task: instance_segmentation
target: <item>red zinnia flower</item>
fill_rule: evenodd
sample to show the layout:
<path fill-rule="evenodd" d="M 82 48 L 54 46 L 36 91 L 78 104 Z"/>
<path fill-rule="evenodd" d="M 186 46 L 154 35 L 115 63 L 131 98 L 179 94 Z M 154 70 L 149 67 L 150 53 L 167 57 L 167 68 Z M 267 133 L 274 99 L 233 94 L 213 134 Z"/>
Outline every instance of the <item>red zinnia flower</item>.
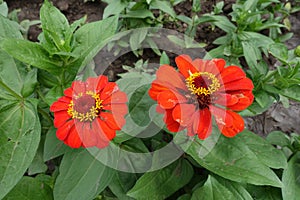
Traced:
<path fill-rule="evenodd" d="M 125 93 L 120 91 L 116 83 L 108 81 L 107 77 L 103 76 L 101 76 L 94 78 L 88 78 L 86 82 L 78 81 L 74 81 L 71 87 L 66 89 L 64 93 L 65 96 L 61 97 L 50 106 L 50 111 L 54 112 L 54 125 L 57 129 L 56 136 L 66 144 L 73 148 L 86 147 L 91 147 L 95 146 L 99 148 L 103 148 L 109 145 L 109 141 L 113 139 L 116 134 L 116 130 L 120 130 L 125 123 L 124 117 L 128 111 L 126 103 L 127 101 L 127 97 Z"/>
<path fill-rule="evenodd" d="M 166 65 L 161 66 L 156 73 L 157 77 L 153 82 L 149 92 L 150 97 L 158 102 L 157 111 L 165 114 L 164 119 L 168 129 L 172 132 L 177 132 L 187 127 L 187 134 L 191 136 L 198 134 L 199 139 L 205 139 L 210 135 L 212 127 L 212 122 L 211 117 L 214 116 L 216 123 L 222 134 L 228 137 L 233 137 L 244 129 L 244 122 L 241 116 L 233 111 L 240 111 L 248 107 L 253 101 L 254 97 L 252 93 L 253 85 L 252 81 L 248 79 L 242 69 L 236 66 L 229 66 L 225 68 L 225 61 L 222 59 L 204 60 L 198 59 L 192 60 L 188 55 L 180 55 L 175 60 L 180 72 L 178 72 L 173 67 Z"/>

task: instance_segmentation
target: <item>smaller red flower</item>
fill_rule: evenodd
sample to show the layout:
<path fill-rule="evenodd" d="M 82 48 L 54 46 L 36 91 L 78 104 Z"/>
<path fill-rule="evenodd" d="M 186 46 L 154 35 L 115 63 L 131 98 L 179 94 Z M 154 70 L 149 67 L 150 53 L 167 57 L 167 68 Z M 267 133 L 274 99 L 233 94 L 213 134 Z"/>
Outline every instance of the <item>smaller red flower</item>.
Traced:
<path fill-rule="evenodd" d="M 109 142 L 116 136 L 116 131 L 121 129 L 125 123 L 125 119 L 124 118 L 128 111 L 127 104 L 127 96 L 124 92 L 120 91 L 116 83 L 108 81 L 107 77 L 103 76 L 95 77 L 88 78 L 85 82 L 79 81 L 74 81 L 71 87 L 66 89 L 64 92 L 64 96 L 60 98 L 50 106 L 50 111 L 54 112 L 54 125 L 57 129 L 56 135 L 58 139 L 62 140 L 67 145 L 73 148 L 86 147 L 94 147 L 103 148 L 109 145 Z"/>
<path fill-rule="evenodd" d="M 191 136 L 197 134 L 200 139 L 205 139 L 210 135 L 212 128 L 212 118 L 213 116 L 218 127 L 224 136 L 233 137 L 244 129 L 244 122 L 241 116 L 233 111 L 240 111 L 246 109 L 253 101 L 254 97 L 252 93 L 253 87 L 252 81 L 248 78 L 241 68 L 234 66 L 225 67 L 225 61 L 221 59 L 206 60 L 198 59 L 192 60 L 188 55 L 180 55 L 175 60 L 178 67 L 179 71 L 168 65 L 164 65 L 159 68 L 156 74 L 156 80 L 153 81 L 149 93 L 150 97 L 158 102 L 157 111 L 164 114 L 164 120 L 168 129 L 172 132 L 177 132 L 187 128 L 187 134 Z"/>

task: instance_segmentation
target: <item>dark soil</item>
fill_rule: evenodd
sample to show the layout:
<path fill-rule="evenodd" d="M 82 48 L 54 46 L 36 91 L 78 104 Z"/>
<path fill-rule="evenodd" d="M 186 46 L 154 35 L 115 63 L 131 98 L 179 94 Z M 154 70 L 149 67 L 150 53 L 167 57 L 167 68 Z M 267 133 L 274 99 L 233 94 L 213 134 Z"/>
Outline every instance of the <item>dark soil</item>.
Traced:
<path fill-rule="evenodd" d="M 285 108 L 280 104 L 274 104 L 269 110 L 262 114 L 255 117 L 245 118 L 247 128 L 255 132 L 260 135 L 264 136 L 273 130 L 281 130 L 286 133 L 296 132 L 300 134 L 300 122 L 299 118 L 300 114 L 300 108 L 299 103 L 291 102 L 291 106 L 289 108 Z M 83 0 L 52 0 L 53 4 L 65 14 L 70 23 L 86 15 L 87 15 L 87 22 L 101 20 L 106 4 L 100 1 L 89 1 L 85 3 Z M 10 10 L 19 9 L 18 15 L 19 21 L 27 19 L 32 20 L 39 20 L 39 11 L 42 4 L 43 0 L 6 0 Z M 109 66 L 105 71 L 98 69 L 97 73 L 103 73 L 109 76 L 110 80 L 116 80 L 119 73 L 123 73 L 122 65 L 128 65 L 133 66 L 134 63 L 141 58 L 137 58 L 133 53 L 127 53 L 113 62 L 108 64 Z M 197 29 L 195 40 L 199 42 L 203 42 L 207 43 L 206 51 L 214 48 L 213 41 L 220 36 L 225 35 L 223 31 L 217 28 L 212 30 L 209 24 L 201 24 Z M 287 42 L 288 49 L 292 49 L 299 45 L 300 45 L 300 12 L 291 15 L 290 19 L 292 26 L 292 32 L 294 33 L 294 37 Z M 175 8 L 176 13 L 188 16 L 190 17 L 192 8 L 190 0 L 177 5 Z M 201 2 L 201 12 L 198 14 L 208 13 L 213 10 L 213 5 L 221 0 L 215 0 L 211 1 L 205 0 Z M 183 33 L 187 29 L 187 24 L 179 22 L 175 24 L 171 23 L 165 24 L 165 28 L 176 30 Z M 41 31 L 40 26 L 36 25 L 30 27 L 27 38 L 33 41 L 37 41 L 37 36 Z M 233 0 L 225 0 L 223 14 L 226 15 L 232 11 L 231 6 L 235 1 Z M 145 50 L 142 58 L 145 60 L 150 58 L 156 60 L 160 59 L 151 50 Z M 105 62 L 109 62 L 109 58 L 99 57 L 95 59 L 96 66 L 104 63 Z M 270 65 L 275 64 L 271 60 Z M 175 56 L 175 55 L 170 54 L 171 58 Z"/>

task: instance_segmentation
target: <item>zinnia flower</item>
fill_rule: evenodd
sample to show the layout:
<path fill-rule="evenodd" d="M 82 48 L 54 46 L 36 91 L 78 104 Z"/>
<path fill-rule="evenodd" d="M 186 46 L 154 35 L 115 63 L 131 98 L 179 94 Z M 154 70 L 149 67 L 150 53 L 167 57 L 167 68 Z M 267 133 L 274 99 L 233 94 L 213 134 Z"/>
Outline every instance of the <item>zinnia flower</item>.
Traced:
<path fill-rule="evenodd" d="M 116 83 L 108 81 L 107 77 L 103 76 L 87 78 L 86 82 L 78 81 L 74 81 L 71 87 L 66 89 L 64 93 L 65 96 L 61 97 L 50 106 L 50 111 L 54 112 L 54 125 L 57 129 L 56 135 L 58 139 L 62 140 L 66 144 L 73 148 L 86 147 L 91 147 L 95 146 L 99 148 L 103 148 L 109 145 L 110 140 L 114 138 L 118 129 L 119 131 L 125 123 L 124 117 L 128 111 L 126 103 L 127 101 L 127 97 L 125 93 L 120 91 Z"/>
<path fill-rule="evenodd" d="M 225 61 L 222 59 L 205 60 L 199 59 L 192 60 L 188 55 L 181 55 L 175 58 L 179 71 L 168 65 L 161 66 L 156 73 L 157 77 L 152 83 L 149 93 L 150 97 L 158 102 L 157 111 L 164 114 L 164 121 L 169 131 L 173 132 L 177 132 L 186 128 L 189 136 L 197 134 L 200 139 L 205 139 L 210 135 L 212 128 L 212 115 L 216 123 L 222 134 L 228 137 L 233 137 L 244 129 L 244 122 L 242 117 L 234 111 L 240 111 L 248 107 L 253 101 L 254 97 L 252 93 L 253 85 L 252 81 L 246 76 L 242 69 L 236 66 L 231 66 L 225 67 Z"/>

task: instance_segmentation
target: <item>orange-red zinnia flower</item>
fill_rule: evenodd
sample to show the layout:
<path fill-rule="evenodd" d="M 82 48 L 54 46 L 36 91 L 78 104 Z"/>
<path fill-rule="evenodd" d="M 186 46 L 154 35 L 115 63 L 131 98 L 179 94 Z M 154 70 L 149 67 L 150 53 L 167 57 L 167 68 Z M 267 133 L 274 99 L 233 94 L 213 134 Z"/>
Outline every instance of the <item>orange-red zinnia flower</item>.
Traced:
<path fill-rule="evenodd" d="M 78 81 L 74 81 L 71 87 L 66 89 L 64 93 L 65 96 L 61 97 L 50 106 L 50 111 L 54 112 L 54 125 L 57 129 L 56 136 L 66 144 L 73 148 L 86 147 L 91 147 L 95 146 L 99 148 L 103 148 L 109 145 L 110 140 L 114 138 L 118 129 L 119 131 L 125 123 L 124 117 L 127 113 L 128 109 L 126 104 L 127 100 L 127 95 L 123 92 L 120 91 L 116 83 L 108 81 L 107 77 L 103 76 L 87 78 L 86 82 Z"/>
<path fill-rule="evenodd" d="M 240 111 L 248 107 L 253 101 L 254 97 L 252 93 L 253 85 L 252 81 L 246 76 L 242 69 L 236 66 L 231 66 L 225 67 L 225 61 L 222 59 L 205 60 L 199 59 L 192 60 L 188 55 L 181 55 L 175 58 L 179 71 L 176 71 L 173 67 L 166 65 L 161 66 L 156 73 L 157 77 L 153 82 L 149 92 L 150 97 L 158 102 L 157 111 L 165 114 L 164 120 L 168 129 L 172 132 L 177 132 L 186 128 L 188 135 L 192 136 L 197 134 L 200 139 L 205 139 L 210 135 L 212 128 L 212 115 L 216 123 L 222 134 L 228 137 L 233 137 L 244 129 L 244 122 L 241 116 L 233 111 Z"/>

